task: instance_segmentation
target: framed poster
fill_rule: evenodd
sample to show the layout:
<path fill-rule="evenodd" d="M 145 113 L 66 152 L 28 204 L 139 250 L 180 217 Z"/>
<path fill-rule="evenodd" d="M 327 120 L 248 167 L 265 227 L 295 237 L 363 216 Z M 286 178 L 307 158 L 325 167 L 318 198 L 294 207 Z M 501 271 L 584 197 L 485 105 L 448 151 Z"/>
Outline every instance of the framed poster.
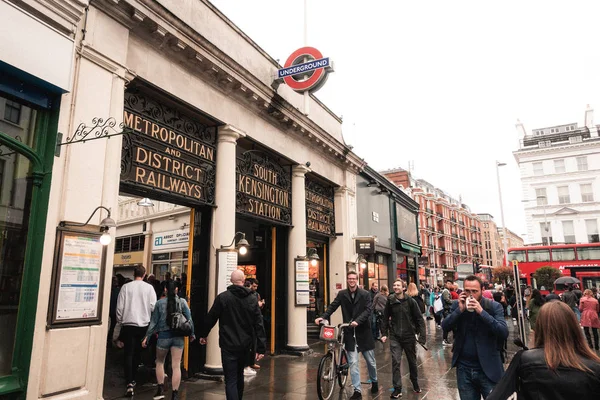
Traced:
<path fill-rule="evenodd" d="M 301 258 L 295 258 L 295 288 L 296 299 L 295 306 L 306 306 L 310 304 L 310 292 L 309 269 L 309 261 L 305 259 Z"/>
<path fill-rule="evenodd" d="M 84 228 L 73 229 L 58 227 L 57 232 L 52 277 L 50 308 L 48 315 L 48 328 L 53 328 L 96 325 L 102 323 L 102 307 L 106 258 L 106 247 L 100 243 L 100 227 L 88 225 Z"/>

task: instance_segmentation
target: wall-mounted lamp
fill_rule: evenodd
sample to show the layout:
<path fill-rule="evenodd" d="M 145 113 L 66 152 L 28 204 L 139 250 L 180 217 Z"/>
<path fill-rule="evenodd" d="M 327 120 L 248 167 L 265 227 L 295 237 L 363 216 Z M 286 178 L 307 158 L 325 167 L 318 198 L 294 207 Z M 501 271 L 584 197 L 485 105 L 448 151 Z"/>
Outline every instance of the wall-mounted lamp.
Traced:
<path fill-rule="evenodd" d="M 381 187 L 378 193 L 376 194 L 382 194 L 389 193 L 389 190 L 385 187 Z"/>
<path fill-rule="evenodd" d="M 100 230 L 103 234 L 100 238 L 100 243 L 105 246 L 111 243 L 112 238 L 108 232 L 109 228 L 116 227 L 116 223 L 111 217 L 111 213 L 109 209 L 103 206 L 98 206 L 92 213 L 88 219 L 85 223 L 74 223 L 65 221 L 61 221 L 59 224 L 60 227 L 69 227 L 67 226 L 82 227 L 88 225 L 88 224 L 94 215 L 99 209 L 103 209 L 107 211 L 108 215 L 100 223 Z"/>
<path fill-rule="evenodd" d="M 367 266 L 367 261 L 363 255 L 361 253 L 358 257 L 356 262 L 359 266 L 361 270 L 365 269 Z"/>
<path fill-rule="evenodd" d="M 377 181 L 373 180 L 369 180 L 368 184 L 367 182 L 367 187 L 379 186 L 377 185 L 379 185 Z"/>
<path fill-rule="evenodd" d="M 154 203 L 148 198 L 144 198 L 136 203 L 138 204 L 136 205 L 143 207 L 153 207 L 154 205 Z"/>
<path fill-rule="evenodd" d="M 227 246 L 221 245 L 221 249 L 232 248 L 237 238 L 240 237 L 240 238 L 235 246 L 235 247 L 240 255 L 244 255 L 247 254 L 249 245 L 248 241 L 245 238 L 245 233 L 241 232 L 236 232 L 232 241 L 230 245 Z"/>
<path fill-rule="evenodd" d="M 317 250 L 314 248 L 309 248 L 307 252 L 307 257 L 310 261 L 311 266 L 316 267 L 320 258 L 317 253 Z"/>

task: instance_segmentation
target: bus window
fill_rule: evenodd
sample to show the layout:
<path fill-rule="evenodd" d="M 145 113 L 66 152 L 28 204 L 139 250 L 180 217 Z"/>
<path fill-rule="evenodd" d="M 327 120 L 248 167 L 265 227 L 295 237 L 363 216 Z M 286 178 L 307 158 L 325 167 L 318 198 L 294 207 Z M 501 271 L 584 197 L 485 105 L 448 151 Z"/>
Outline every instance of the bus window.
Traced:
<path fill-rule="evenodd" d="M 579 247 L 577 250 L 578 259 L 581 260 L 596 260 L 600 259 L 600 247 Z"/>
<path fill-rule="evenodd" d="M 541 262 L 550 261 L 550 254 L 549 250 L 529 250 L 528 252 L 529 262 Z"/>
<path fill-rule="evenodd" d="M 575 256 L 575 252 L 574 248 L 561 248 L 559 249 L 552 249 L 552 260 L 555 261 L 572 261 L 576 260 Z"/>
<path fill-rule="evenodd" d="M 508 252 L 508 260 L 511 261 L 515 260 L 519 262 L 525 262 L 526 260 L 526 252 L 523 250 L 513 250 Z"/>

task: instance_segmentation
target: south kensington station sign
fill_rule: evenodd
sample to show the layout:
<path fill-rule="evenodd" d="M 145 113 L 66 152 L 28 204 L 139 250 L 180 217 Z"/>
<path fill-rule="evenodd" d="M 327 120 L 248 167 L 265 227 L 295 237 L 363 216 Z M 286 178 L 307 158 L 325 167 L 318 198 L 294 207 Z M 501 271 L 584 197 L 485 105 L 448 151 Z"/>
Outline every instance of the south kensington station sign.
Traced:
<path fill-rule="evenodd" d="M 202 124 L 172 107 L 168 107 L 149 97 L 141 94 L 126 93 L 125 99 L 124 124 L 136 133 L 126 136 L 123 143 L 121 185 L 157 190 L 171 196 L 191 200 L 196 203 L 212 204 L 214 200 L 215 163 L 216 155 L 215 143 L 216 137 L 216 129 Z"/>

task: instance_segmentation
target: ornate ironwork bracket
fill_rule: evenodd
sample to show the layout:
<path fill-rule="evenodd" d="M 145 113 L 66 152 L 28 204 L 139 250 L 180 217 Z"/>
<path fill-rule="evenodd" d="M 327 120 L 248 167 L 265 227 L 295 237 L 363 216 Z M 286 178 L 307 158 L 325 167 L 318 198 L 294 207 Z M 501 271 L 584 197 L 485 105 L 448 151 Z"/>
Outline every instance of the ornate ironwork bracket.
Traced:
<path fill-rule="evenodd" d="M 87 125 L 82 122 L 72 136 L 67 137 L 65 142 L 61 142 L 62 140 L 63 134 L 59 132 L 57 136 L 57 141 L 55 154 L 56 158 L 60 156 L 60 150 L 61 146 L 101 139 L 109 139 L 114 136 L 118 136 L 129 133 L 134 133 L 136 132 L 129 128 L 123 123 L 117 124 L 115 118 L 111 117 L 105 120 L 102 118 L 96 117 L 92 119 L 92 125 Z"/>

